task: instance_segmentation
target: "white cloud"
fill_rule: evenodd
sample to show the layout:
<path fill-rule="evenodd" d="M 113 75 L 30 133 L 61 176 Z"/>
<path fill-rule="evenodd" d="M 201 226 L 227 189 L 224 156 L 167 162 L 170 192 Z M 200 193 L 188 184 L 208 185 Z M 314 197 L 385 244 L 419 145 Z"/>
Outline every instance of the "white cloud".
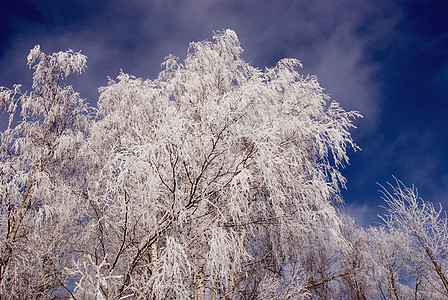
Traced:
<path fill-rule="evenodd" d="M 258 67 L 270 66 L 283 57 L 294 57 L 302 60 L 304 67 L 303 73 L 317 74 L 322 85 L 330 95 L 348 109 L 358 110 L 366 116 L 360 127 L 361 132 L 373 130 L 382 107 L 379 101 L 381 85 L 373 78 L 376 70 L 382 67 L 366 57 L 369 47 L 385 38 L 391 31 L 400 14 L 386 1 L 357 1 L 353 0 L 331 1 L 320 0 L 274 1 L 183 0 L 121 1 L 106 2 L 103 11 L 93 19 L 87 19 L 81 28 L 51 29 L 47 31 L 29 29 L 34 35 L 26 34 L 13 40 L 10 49 L 18 49 L 5 55 L 0 63 L 3 70 L 7 61 L 13 76 L 0 74 L 0 83 L 4 84 L 5 78 L 13 78 L 17 82 L 21 76 L 29 78 L 29 74 L 21 74 L 22 67 L 26 53 L 36 43 L 40 43 L 45 52 L 69 49 L 82 50 L 88 57 L 88 72 L 81 78 L 75 80 L 81 93 L 89 98 L 97 96 L 96 88 L 106 82 L 107 76 L 115 77 L 121 68 L 140 77 L 153 77 L 158 73 L 160 64 L 165 56 L 171 53 L 184 57 L 189 41 L 211 39 L 213 30 L 228 28 L 235 29 L 245 50 L 244 57 Z M 91 103 L 97 99 L 89 99 Z"/>
<path fill-rule="evenodd" d="M 350 203 L 345 206 L 345 212 L 355 220 L 357 224 L 359 224 L 365 227 L 374 226 L 378 225 L 382 220 L 377 216 L 384 213 L 384 211 L 381 207 L 369 205 L 365 203 L 361 204 L 354 203 Z"/>

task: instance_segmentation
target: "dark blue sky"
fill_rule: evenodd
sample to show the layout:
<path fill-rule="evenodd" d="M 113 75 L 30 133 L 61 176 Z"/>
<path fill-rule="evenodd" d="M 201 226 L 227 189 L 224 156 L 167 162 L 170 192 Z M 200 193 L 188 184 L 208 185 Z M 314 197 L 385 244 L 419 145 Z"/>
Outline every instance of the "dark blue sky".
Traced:
<path fill-rule="evenodd" d="M 300 58 L 304 66 L 303 73 L 317 75 L 321 84 L 331 96 L 349 110 L 358 110 L 366 117 L 356 122 L 358 129 L 353 131 L 355 141 L 364 150 L 351 154 L 351 165 L 343 172 L 348 180 L 347 189 L 343 194 L 348 212 L 365 224 L 374 223 L 381 202 L 377 184 L 392 180 L 394 175 L 408 185 L 416 184 L 423 198 L 448 207 L 448 1 L 334 0 L 176 0 L 83 0 L 75 1 L 25 0 L 5 1 L 0 2 L 0 86 L 12 87 L 13 83 L 20 83 L 29 91 L 32 72 L 26 67 L 26 57 L 35 44 L 40 44 L 43 51 L 47 53 L 68 49 L 81 50 L 88 56 L 88 69 L 85 74 L 71 79 L 77 91 L 92 104 L 96 103 L 98 87 L 106 84 L 108 76 L 115 77 L 121 69 L 142 78 L 152 78 L 160 71 L 160 64 L 165 56 L 171 53 L 184 58 L 189 42 L 211 39 L 212 31 L 228 28 L 236 30 L 245 51 L 243 57 L 257 67 L 271 66 L 284 57 Z"/>

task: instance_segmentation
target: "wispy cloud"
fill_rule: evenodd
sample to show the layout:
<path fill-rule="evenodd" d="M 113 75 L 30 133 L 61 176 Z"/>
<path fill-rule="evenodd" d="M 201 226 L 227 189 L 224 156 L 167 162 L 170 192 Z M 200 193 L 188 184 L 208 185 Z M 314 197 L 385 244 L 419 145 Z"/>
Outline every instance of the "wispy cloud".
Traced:
<path fill-rule="evenodd" d="M 70 48 L 83 50 L 89 57 L 88 63 L 90 76 L 86 82 L 104 82 L 106 76 L 115 76 L 122 67 L 128 72 L 145 77 L 155 76 L 164 57 L 170 52 L 183 57 L 190 40 L 210 39 L 214 30 L 232 28 L 236 30 L 245 49 L 245 57 L 258 67 L 273 65 L 279 59 L 286 57 L 295 57 L 301 59 L 305 67 L 303 71 L 318 75 L 327 92 L 349 109 L 359 110 L 368 117 L 366 122 L 373 124 L 379 111 L 378 96 L 378 84 L 373 80 L 374 72 L 379 66 L 365 58 L 370 42 L 378 39 L 378 30 L 371 30 L 371 33 L 361 32 L 366 20 L 373 20 L 373 26 L 389 22 L 397 16 L 374 17 L 377 11 L 374 1 L 365 1 L 362 6 L 355 0 L 331 1 L 240 1 L 206 0 L 176 1 L 116 1 L 105 3 L 103 9 L 96 8 L 98 15 L 88 13 L 89 19 L 77 20 L 73 28 L 67 25 L 50 31 L 36 30 L 27 33 L 26 38 L 14 38 L 10 48 L 21 49 L 17 52 L 11 53 L 3 60 L 17 60 L 14 56 L 32 47 L 34 43 L 40 43 L 48 52 Z M 45 17 L 52 18 L 54 14 L 49 14 Z M 76 19 L 75 15 L 66 17 Z"/>
<path fill-rule="evenodd" d="M 372 204 L 362 203 L 363 204 L 355 203 L 350 203 L 345 206 L 345 212 L 351 217 L 359 224 L 365 227 L 371 226 L 375 226 L 381 223 L 382 221 L 379 216 L 384 214 L 384 209 L 378 206 L 373 204 L 378 202 L 374 201 Z"/>

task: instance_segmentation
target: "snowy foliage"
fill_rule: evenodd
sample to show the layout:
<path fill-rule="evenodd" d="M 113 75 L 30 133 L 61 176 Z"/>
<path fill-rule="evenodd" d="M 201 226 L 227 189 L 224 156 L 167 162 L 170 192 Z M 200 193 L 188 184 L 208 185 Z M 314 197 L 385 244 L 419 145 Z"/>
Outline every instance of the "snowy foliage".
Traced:
<path fill-rule="evenodd" d="M 401 270 L 404 270 L 413 281 L 412 283 L 417 294 L 422 294 L 423 298 L 440 299 L 447 299 L 448 293 L 448 220 L 441 207 L 437 210 L 432 203 L 425 201 L 418 197 L 417 190 L 413 187 L 405 187 L 402 182 L 397 180 L 396 186 L 391 186 L 391 191 L 384 189 L 384 199 L 388 206 L 387 211 L 389 212 L 382 218 L 390 232 L 400 235 L 400 246 L 401 255 L 407 253 L 406 257 L 401 262 Z"/>
<path fill-rule="evenodd" d="M 31 52 L 28 58 L 28 64 L 35 69 L 33 77 L 33 93 L 22 94 L 18 85 L 12 90 L 1 88 L 1 104 L 11 115 L 8 128 L 0 134 L 0 172 L 1 176 L 0 191 L 1 208 L 0 231 L 2 257 L 0 272 L 1 280 L 0 295 L 8 295 L 12 298 L 54 297 L 63 283 L 70 278 L 67 269 L 73 262 L 72 253 L 76 238 L 81 232 L 78 225 L 79 215 L 84 213 L 78 203 L 83 200 L 82 190 L 86 188 L 82 183 L 85 162 L 81 159 L 79 151 L 85 143 L 89 125 L 86 115 L 87 107 L 71 86 L 62 86 L 61 81 L 72 72 L 81 73 L 85 67 L 86 57 L 79 53 L 61 52 L 47 56 L 36 46 Z M 17 108 L 21 108 L 21 121 L 12 129 L 12 121 Z"/>
<path fill-rule="evenodd" d="M 37 45 L 28 56 L 29 65 L 34 68 L 32 93 L 23 94 L 17 84 L 12 90 L 0 88 L 1 105 L 11 116 L 8 128 L 0 135 L 1 211 L 1 297 L 6 299 L 29 298 L 124 299 L 356 299 L 409 294 L 400 268 L 411 260 L 408 255 L 422 255 L 418 267 L 429 262 L 412 238 L 407 245 L 413 245 L 407 253 L 400 250 L 402 245 L 391 242 L 381 249 L 382 241 L 408 235 L 424 238 L 433 256 L 438 259 L 432 276 L 443 273 L 446 267 L 443 234 L 433 235 L 446 223 L 435 223 L 436 229 L 424 229 L 416 236 L 409 227 L 406 232 L 394 231 L 402 215 L 398 202 L 390 201 L 391 214 L 386 221 L 388 228 L 367 230 L 358 227 L 341 212 L 340 187 L 346 183 L 339 170 L 348 163 L 347 148 L 357 149 L 349 132 L 358 113 L 346 111 L 326 95 L 314 76 L 299 75 L 300 62 L 294 59 L 283 59 L 275 66 L 261 71 L 242 60 L 242 49 L 234 31 L 226 30 L 215 34 L 214 40 L 191 43 L 184 63 L 172 55 L 167 56 L 157 79 L 144 80 L 122 72 L 101 89 L 95 118 L 90 118 L 89 109 L 72 87 L 61 84 L 70 73 L 82 73 L 86 65 L 86 56 L 69 51 L 45 55 Z M 431 218 L 435 212 L 428 206 L 422 210 Z M 12 119 L 20 108 L 20 121 Z M 429 242 L 427 235 L 435 236 L 438 240 Z"/>
<path fill-rule="evenodd" d="M 92 150 L 91 159 L 98 167 L 92 174 L 97 183 L 89 189 L 89 199 L 94 209 L 90 219 L 95 223 L 93 236 L 101 241 L 88 243 L 96 247 L 86 252 L 102 257 L 117 258 L 114 268 L 104 268 L 105 275 L 120 274 L 124 276 L 122 284 L 103 287 L 113 294 L 125 295 L 146 292 L 143 288 L 155 276 L 164 278 L 165 267 L 142 270 L 143 266 L 156 264 L 167 250 L 167 239 L 182 244 L 182 259 L 189 262 L 191 270 L 170 271 L 170 278 L 179 286 L 176 291 L 185 291 L 176 298 L 198 297 L 202 294 L 217 297 L 229 297 L 250 279 L 247 275 L 254 269 L 266 269 L 267 264 L 274 264 L 277 274 L 273 279 L 283 281 L 289 275 L 281 270 L 284 265 L 296 263 L 300 259 L 297 245 L 302 244 L 307 235 L 322 234 L 335 243 L 342 243 L 338 228 L 340 221 L 331 202 L 337 200 L 339 185 L 345 183 L 337 168 L 347 162 L 346 146 L 354 146 L 348 131 L 358 113 L 344 111 L 324 94 L 315 77 L 305 77 L 297 74 L 298 61 L 291 59 L 282 60 L 274 67 L 261 72 L 241 59 L 242 50 L 234 32 L 228 30 L 215 35 L 215 42 L 191 43 L 185 63 L 181 65 L 175 57 L 169 55 L 163 64 L 164 69 L 156 80 L 144 80 L 122 73 L 106 87 L 100 89 L 99 120 L 92 125 L 89 146 Z M 165 297 L 155 282 L 149 290 L 160 299 Z"/>

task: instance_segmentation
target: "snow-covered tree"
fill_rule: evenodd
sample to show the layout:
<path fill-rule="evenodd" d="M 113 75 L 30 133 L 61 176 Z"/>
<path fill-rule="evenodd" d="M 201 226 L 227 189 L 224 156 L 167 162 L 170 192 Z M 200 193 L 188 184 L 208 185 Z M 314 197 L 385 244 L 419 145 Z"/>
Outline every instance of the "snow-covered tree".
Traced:
<path fill-rule="evenodd" d="M 399 243 L 394 248 L 400 250 L 395 253 L 388 253 L 389 258 L 384 258 L 391 272 L 389 276 L 396 276 L 398 270 L 407 277 L 407 283 L 414 292 L 415 298 L 434 299 L 446 299 L 448 295 L 448 219 L 442 208 L 436 209 L 433 204 L 418 197 L 417 190 L 413 187 L 407 187 L 399 180 L 395 186 L 390 185 L 391 191 L 384 189 L 384 199 L 388 206 L 387 213 L 383 218 L 387 230 L 399 238 L 394 238 L 395 243 Z"/>
<path fill-rule="evenodd" d="M 413 270 L 409 268 L 408 264 L 410 257 L 410 248 L 408 242 L 408 237 L 403 233 L 394 229 L 389 229 L 384 226 L 371 227 L 368 231 L 370 250 L 372 256 L 371 277 L 371 282 L 374 283 L 377 292 L 376 295 L 378 299 L 419 299 L 416 293 L 419 283 L 415 278 Z"/>
<path fill-rule="evenodd" d="M 167 56 L 157 79 L 145 80 L 123 73 L 101 89 L 95 118 L 89 117 L 89 109 L 72 87 L 63 85 L 63 80 L 71 73 L 82 73 L 86 66 L 86 56 L 70 51 L 45 55 L 38 46 L 31 50 L 27 63 L 34 69 L 32 92 L 22 93 L 19 84 L 10 89 L 0 87 L 0 108 L 9 113 L 9 125 L 0 135 L 0 299 L 294 299 L 446 299 L 448 295 L 448 220 L 441 210 L 419 198 L 415 189 L 406 187 L 400 182 L 383 194 L 388 207 L 381 226 L 365 229 L 343 214 L 339 190 L 346 183 L 339 170 L 348 162 L 347 147 L 356 149 L 349 132 L 358 113 L 345 111 L 325 94 L 314 76 L 303 76 L 298 73 L 300 61 L 284 58 L 273 67 L 260 70 L 244 61 L 238 38 L 232 30 L 215 33 L 214 40 L 191 43 L 184 63 L 173 55 Z"/>
<path fill-rule="evenodd" d="M 28 55 L 28 65 L 34 69 L 32 92 L 28 94 L 20 92 L 20 86 L 16 85 L 13 90 L 0 87 L 0 107 L 10 113 L 8 128 L 0 136 L 0 199 L 1 203 L 0 226 L 1 255 L 0 260 L 0 294 L 2 299 L 16 299 L 53 298 L 58 296 L 70 277 L 66 270 L 73 262 L 72 244 L 80 232 L 79 217 L 83 212 L 78 204 L 82 199 L 84 163 L 79 157 L 78 151 L 86 141 L 86 134 L 88 130 L 87 107 L 77 93 L 69 86 L 62 85 L 62 81 L 71 73 L 80 73 L 85 69 L 86 57 L 80 53 L 61 52 L 46 56 L 37 45 Z M 21 119 L 13 121 L 14 116 Z M 15 112 L 20 109 L 20 116 Z"/>
<path fill-rule="evenodd" d="M 145 80 L 123 73 L 101 88 L 96 118 L 89 119 L 87 105 L 71 87 L 62 85 L 62 80 L 71 73 L 82 73 L 87 57 L 71 51 L 46 55 L 36 46 L 27 58 L 34 70 L 33 92 L 22 94 L 18 85 L 12 90 L 1 88 L 1 106 L 11 114 L 8 128 L 0 135 L 1 211 L 1 296 L 6 299 L 71 297 L 82 299 L 273 299 L 339 298 L 348 291 L 359 296 L 368 296 L 366 268 L 365 233 L 341 216 L 339 190 L 346 183 L 339 169 L 348 162 L 347 147 L 356 149 L 349 132 L 357 112 L 347 112 L 325 94 L 314 76 L 304 76 L 297 73 L 301 63 L 294 59 L 283 59 L 273 67 L 260 70 L 243 61 L 239 40 L 232 30 L 215 33 L 214 40 L 191 43 L 184 63 L 171 54 L 162 64 L 163 70 L 155 80 Z M 20 108 L 20 120 L 12 120 Z"/>
<path fill-rule="evenodd" d="M 77 293 L 83 297 L 117 298 L 122 297 L 196 299 L 297 298 L 306 297 L 309 274 L 303 271 L 303 251 L 311 240 L 325 240 L 328 245 L 344 245 L 345 241 L 340 231 L 341 221 L 333 205 L 339 201 L 338 190 L 345 182 L 339 170 L 348 160 L 346 153 L 347 147 L 355 147 L 348 131 L 358 113 L 345 111 L 325 94 L 314 76 L 303 76 L 297 72 L 300 62 L 293 59 L 282 59 L 275 67 L 259 70 L 242 60 L 242 51 L 235 32 L 228 30 L 215 34 L 213 43 L 208 41 L 191 43 L 184 64 L 171 54 L 164 60 L 162 71 L 156 80 L 143 80 L 123 73 L 100 90 L 97 121 L 92 124 L 88 145 L 90 150 L 88 184 L 86 199 L 89 204 L 87 232 L 82 238 L 82 248 L 77 265 Z"/>

